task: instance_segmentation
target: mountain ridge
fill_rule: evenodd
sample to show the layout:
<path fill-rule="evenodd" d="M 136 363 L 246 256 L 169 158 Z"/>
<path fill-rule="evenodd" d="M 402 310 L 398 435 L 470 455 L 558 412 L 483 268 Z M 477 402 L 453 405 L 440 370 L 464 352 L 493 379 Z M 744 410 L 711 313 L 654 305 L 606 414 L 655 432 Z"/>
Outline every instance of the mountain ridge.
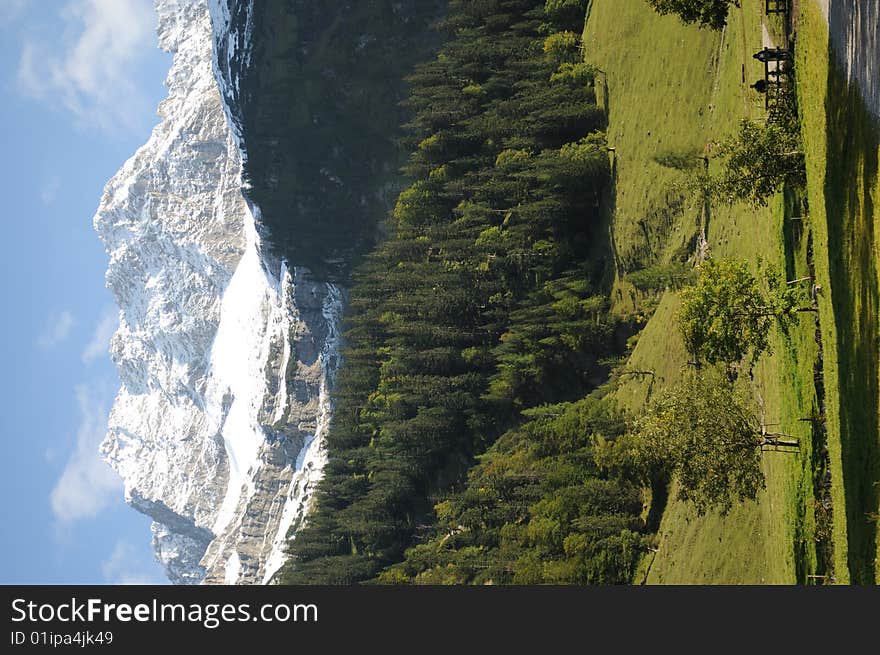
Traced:
<path fill-rule="evenodd" d="M 338 362 L 338 325 L 345 299 L 344 289 L 315 279 L 306 269 L 291 266 L 264 248 L 259 209 L 242 194 L 242 153 L 230 106 L 229 81 L 218 74 L 216 40 L 231 39 L 240 47 L 247 42 L 247 25 L 230 23 L 223 2 L 198 0 L 157 0 L 159 46 L 174 54 L 166 84 L 169 96 L 159 106 L 160 121 L 149 139 L 107 184 L 93 223 L 110 257 L 106 281 L 120 308 L 120 326 L 111 341 L 111 356 L 120 373 L 121 387 L 111 411 L 101 453 L 124 480 L 126 502 L 152 518 L 152 547 L 173 583 L 266 583 L 283 562 L 287 531 L 307 510 L 311 490 L 323 467 L 322 433 L 330 412 L 329 388 Z"/>

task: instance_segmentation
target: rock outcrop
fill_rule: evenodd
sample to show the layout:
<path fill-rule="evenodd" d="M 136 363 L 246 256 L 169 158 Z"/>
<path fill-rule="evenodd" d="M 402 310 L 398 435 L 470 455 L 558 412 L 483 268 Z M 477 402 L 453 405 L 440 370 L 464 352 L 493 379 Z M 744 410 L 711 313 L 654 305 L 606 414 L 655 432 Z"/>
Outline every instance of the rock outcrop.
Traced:
<path fill-rule="evenodd" d="M 168 96 L 159 107 L 160 122 L 149 139 L 107 184 L 93 223 L 110 257 L 106 280 L 119 305 L 120 327 L 111 340 L 111 355 L 119 370 L 121 387 L 112 409 L 102 454 L 124 480 L 127 503 L 153 519 L 152 544 L 172 583 L 266 583 L 283 563 L 288 533 L 302 521 L 324 462 L 323 436 L 331 414 L 330 389 L 338 362 L 339 324 L 346 292 L 270 255 L 261 231 L 258 208 L 250 205 L 242 193 L 242 155 L 228 105 L 236 97 L 230 77 L 219 75 L 214 44 L 219 29 L 230 48 L 247 47 L 247 24 L 229 25 L 223 5 L 202 0 L 157 0 L 159 46 L 174 54 L 167 80 Z"/>

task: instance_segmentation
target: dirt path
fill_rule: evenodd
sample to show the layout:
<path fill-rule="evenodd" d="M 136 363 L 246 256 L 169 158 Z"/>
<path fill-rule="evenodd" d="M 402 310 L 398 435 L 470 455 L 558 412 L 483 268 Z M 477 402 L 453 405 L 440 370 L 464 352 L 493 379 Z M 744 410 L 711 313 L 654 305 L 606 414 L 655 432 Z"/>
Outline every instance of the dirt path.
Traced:
<path fill-rule="evenodd" d="M 845 72 L 849 81 L 858 84 L 869 111 L 880 120 L 880 0 L 817 0 L 829 24 L 830 40 L 838 62 Z"/>

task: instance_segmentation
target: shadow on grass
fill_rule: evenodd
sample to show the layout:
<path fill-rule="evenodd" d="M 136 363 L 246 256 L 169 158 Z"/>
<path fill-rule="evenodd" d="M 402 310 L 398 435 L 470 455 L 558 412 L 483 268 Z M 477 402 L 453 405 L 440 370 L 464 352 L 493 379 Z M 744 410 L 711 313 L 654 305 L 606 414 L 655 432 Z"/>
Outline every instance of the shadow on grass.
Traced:
<path fill-rule="evenodd" d="M 794 280 L 797 276 L 795 254 L 801 246 L 803 235 L 803 195 L 801 191 L 786 186 L 783 190 L 784 205 L 783 242 L 788 245 L 785 249 L 785 274 L 787 280 Z"/>
<path fill-rule="evenodd" d="M 828 90 L 826 99 L 828 156 L 825 189 L 833 313 L 838 333 L 837 352 L 839 371 L 837 383 L 840 400 L 840 421 L 847 532 L 849 545 L 848 562 L 852 583 L 874 585 L 877 548 L 877 523 L 868 516 L 878 508 L 880 469 L 880 441 L 878 427 L 878 344 L 880 340 L 878 325 L 878 286 L 872 189 L 876 188 L 878 171 L 878 127 L 872 120 L 857 89 L 848 85 L 844 74 L 832 64 L 829 68 Z M 831 52 L 830 61 L 836 61 Z"/>

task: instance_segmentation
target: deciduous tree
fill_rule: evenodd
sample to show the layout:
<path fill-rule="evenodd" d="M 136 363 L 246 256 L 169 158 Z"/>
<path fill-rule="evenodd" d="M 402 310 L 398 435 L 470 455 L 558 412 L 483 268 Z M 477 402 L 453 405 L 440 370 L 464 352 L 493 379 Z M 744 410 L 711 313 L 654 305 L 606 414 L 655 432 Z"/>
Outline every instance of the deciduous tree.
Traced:
<path fill-rule="evenodd" d="M 712 192 L 726 202 L 748 201 L 756 206 L 763 206 L 783 185 L 800 189 L 806 185 L 805 161 L 798 128 L 793 118 L 761 124 L 743 118 L 736 134 L 722 143 L 716 151 L 724 160 L 724 168 L 720 177 L 714 182 Z"/>
<path fill-rule="evenodd" d="M 729 10 L 731 5 L 738 7 L 740 6 L 739 0 L 648 0 L 649 4 L 660 14 L 674 14 L 679 16 L 684 23 L 694 23 L 720 30 L 725 26 Z"/>
<path fill-rule="evenodd" d="M 798 290 L 784 282 L 776 271 L 764 269 L 763 280 L 754 275 L 746 262 L 732 259 L 715 261 L 710 259 L 701 264 L 696 283 L 683 289 L 681 293 L 682 305 L 678 316 L 680 329 L 687 348 L 701 361 L 711 364 L 724 363 L 730 365 L 740 362 L 750 352 L 754 360 L 769 349 L 769 332 L 775 321 L 785 329 L 795 320 L 796 312 L 806 308 L 797 308 Z"/>
<path fill-rule="evenodd" d="M 692 501 L 700 515 L 713 507 L 726 514 L 735 501 L 753 499 L 764 486 L 764 477 L 761 467 L 761 449 L 764 439 L 747 396 L 716 367 L 689 373 L 682 382 L 664 391 L 637 422 L 635 448 L 630 452 L 638 459 L 647 460 L 651 467 L 663 466 L 677 480 L 680 499 Z"/>

